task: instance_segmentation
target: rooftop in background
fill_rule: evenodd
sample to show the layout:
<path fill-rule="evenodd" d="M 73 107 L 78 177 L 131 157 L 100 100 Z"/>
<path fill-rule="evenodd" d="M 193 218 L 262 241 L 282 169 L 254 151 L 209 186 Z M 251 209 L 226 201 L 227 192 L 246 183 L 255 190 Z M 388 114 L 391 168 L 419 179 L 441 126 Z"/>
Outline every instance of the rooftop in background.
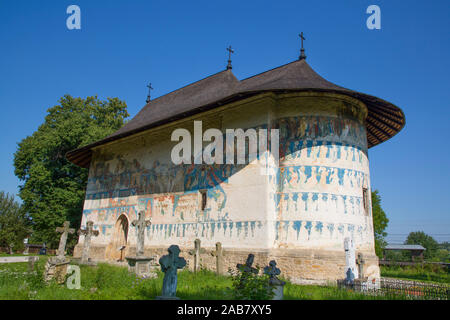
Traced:
<path fill-rule="evenodd" d="M 141 110 L 138 114 L 120 129 L 111 135 L 101 140 L 69 152 L 65 155 L 69 161 L 82 167 L 88 168 L 92 157 L 92 148 L 177 120 L 236 101 L 266 92 L 280 93 L 309 91 L 338 93 L 356 98 L 364 103 L 368 109 L 368 115 L 366 119 L 367 141 L 369 148 L 388 140 L 400 131 L 405 126 L 405 117 L 403 111 L 396 106 L 382 99 L 335 85 L 318 75 L 307 63 L 304 58 L 239 81 L 233 74 L 231 68 L 208 77 L 150 101 Z"/>
<path fill-rule="evenodd" d="M 423 246 L 419 245 L 397 245 L 399 244 L 393 245 L 389 245 L 389 244 L 383 249 L 386 250 L 426 250 Z"/>

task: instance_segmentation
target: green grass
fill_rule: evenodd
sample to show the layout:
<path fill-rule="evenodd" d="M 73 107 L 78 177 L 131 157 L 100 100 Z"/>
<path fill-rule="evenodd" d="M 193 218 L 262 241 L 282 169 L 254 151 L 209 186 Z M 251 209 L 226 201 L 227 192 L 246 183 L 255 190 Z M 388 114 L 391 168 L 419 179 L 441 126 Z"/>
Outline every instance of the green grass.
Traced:
<path fill-rule="evenodd" d="M 64 285 L 59 285 L 53 282 L 45 284 L 42 276 L 44 267 L 47 257 L 42 257 L 36 264 L 38 272 L 34 274 L 27 273 L 28 263 L 20 263 L 0 264 L 0 299 L 39 300 L 129 300 L 140 300 L 153 299 L 161 293 L 163 274 L 159 271 L 156 279 L 140 279 L 129 273 L 126 267 L 122 267 L 105 264 L 100 264 L 94 267 L 90 266 L 80 266 L 81 272 L 81 290 L 70 290 Z M 186 270 L 178 272 L 178 281 L 177 296 L 182 299 L 223 300 L 232 298 L 231 289 L 232 281 L 230 276 L 217 276 L 214 272 L 203 270 L 196 274 Z M 375 297 L 331 287 L 304 285 L 295 285 L 287 282 L 284 292 L 286 299 L 303 299 L 307 300 L 340 299 L 390 299 L 393 297 Z"/>
<path fill-rule="evenodd" d="M 381 276 L 386 277 L 390 277 L 408 280 L 430 282 L 439 283 L 443 283 L 450 284 L 450 275 L 448 270 L 436 266 L 428 265 L 421 266 L 420 264 L 415 266 L 380 266 Z"/>

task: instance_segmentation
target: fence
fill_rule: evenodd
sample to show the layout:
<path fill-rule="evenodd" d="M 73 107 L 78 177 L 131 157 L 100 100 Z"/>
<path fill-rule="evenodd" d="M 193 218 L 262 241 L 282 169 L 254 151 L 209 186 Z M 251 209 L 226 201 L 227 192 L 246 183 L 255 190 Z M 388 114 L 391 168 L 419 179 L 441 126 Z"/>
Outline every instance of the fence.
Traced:
<path fill-rule="evenodd" d="M 380 278 L 373 281 L 366 281 L 358 279 L 353 281 L 353 283 L 349 283 L 345 280 L 337 280 L 338 288 L 356 291 L 370 295 L 383 296 L 387 298 L 402 298 L 414 300 L 450 300 L 450 285 L 438 284 L 387 278 Z"/>

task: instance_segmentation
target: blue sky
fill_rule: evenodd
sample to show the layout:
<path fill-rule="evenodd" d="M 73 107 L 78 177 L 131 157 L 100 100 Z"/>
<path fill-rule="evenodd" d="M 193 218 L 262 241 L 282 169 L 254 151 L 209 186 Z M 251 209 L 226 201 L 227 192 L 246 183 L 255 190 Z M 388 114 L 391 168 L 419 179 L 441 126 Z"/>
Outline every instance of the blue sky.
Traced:
<path fill-rule="evenodd" d="M 0 189 L 16 195 L 20 183 L 14 175 L 13 156 L 19 141 L 34 132 L 43 121 L 48 108 L 56 105 L 59 98 L 65 94 L 80 96 L 119 97 L 127 102 L 129 112 L 133 117 L 145 104 L 147 82 L 153 82 L 152 97 L 159 96 L 224 69 L 227 58 L 226 47 L 231 44 L 235 49 L 232 72 L 241 79 L 297 59 L 299 52 L 298 32 L 305 32 L 307 61 L 317 72 L 328 80 L 342 86 L 377 96 L 398 105 L 406 113 L 406 126 L 396 137 L 369 150 L 372 186 L 381 192 L 383 207 L 389 218 L 389 240 L 399 242 L 410 231 L 422 230 L 433 235 L 439 240 L 450 240 L 450 211 L 449 207 L 450 157 L 449 139 L 450 93 L 449 75 L 450 65 L 450 36 L 449 1 L 354 0 L 288 1 L 177 1 L 71 0 L 40 1 L 0 0 L 0 90 L 1 126 Z M 66 26 L 66 7 L 76 3 L 81 9 L 81 30 L 68 30 Z M 366 8 L 373 3 L 381 8 L 381 30 L 369 30 L 366 26 Z"/>

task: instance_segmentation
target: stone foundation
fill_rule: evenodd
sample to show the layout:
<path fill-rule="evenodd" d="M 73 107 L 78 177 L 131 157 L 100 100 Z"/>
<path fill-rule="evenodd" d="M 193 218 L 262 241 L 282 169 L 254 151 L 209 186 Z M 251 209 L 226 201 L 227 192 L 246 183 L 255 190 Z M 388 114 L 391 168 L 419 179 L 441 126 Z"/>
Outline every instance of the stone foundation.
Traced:
<path fill-rule="evenodd" d="M 294 283 L 303 284 L 326 284 L 330 281 L 334 283 L 336 280 L 345 278 L 345 253 L 328 250 L 286 249 L 272 249 L 268 250 L 260 249 L 247 250 L 239 249 L 230 249 L 224 248 L 223 264 L 225 272 L 230 268 L 236 271 L 236 264 L 240 263 L 244 263 L 249 253 L 255 254 L 254 266 L 258 265 L 261 269 L 269 263 L 269 261 L 275 259 L 282 273 L 282 277 Z M 378 257 L 371 252 L 363 251 L 356 251 L 356 254 L 363 253 L 366 261 L 364 268 L 364 277 L 371 279 L 380 277 L 380 273 L 378 263 Z M 216 249 L 214 248 L 204 248 L 207 252 L 201 255 L 200 266 L 207 269 L 214 271 L 216 270 L 216 258 L 210 254 Z M 93 261 L 110 262 L 105 258 L 106 250 L 106 246 L 91 245 L 90 256 Z M 167 247 L 145 247 L 145 256 L 156 256 L 158 261 L 161 256 L 167 254 Z M 194 257 L 188 253 L 194 246 L 187 248 L 181 248 L 180 256 L 185 258 L 189 269 L 193 271 Z M 136 254 L 136 247 L 128 247 L 124 253 L 128 256 L 132 256 Z M 81 257 L 82 246 L 76 245 L 74 252 L 74 257 Z"/>

